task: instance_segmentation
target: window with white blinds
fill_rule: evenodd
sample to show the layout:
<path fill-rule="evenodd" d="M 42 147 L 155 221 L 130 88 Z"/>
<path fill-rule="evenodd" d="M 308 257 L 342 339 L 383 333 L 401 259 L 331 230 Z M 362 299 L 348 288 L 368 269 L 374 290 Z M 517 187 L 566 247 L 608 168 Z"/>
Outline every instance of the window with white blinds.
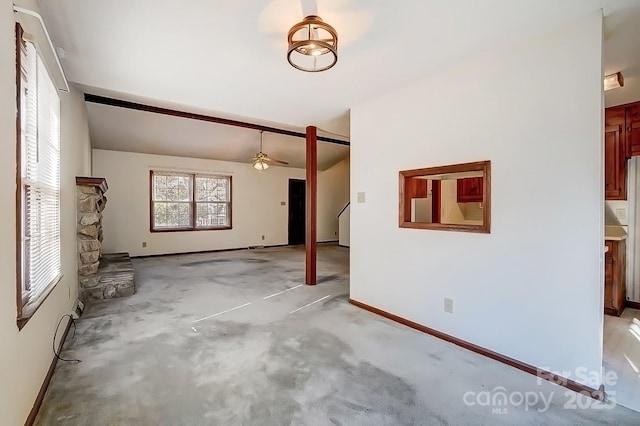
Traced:
<path fill-rule="evenodd" d="M 60 225 L 60 103 L 56 89 L 33 43 L 23 40 L 20 28 L 17 29 L 19 75 L 18 79 L 19 149 L 20 166 L 18 180 L 21 189 L 19 203 L 19 248 L 18 319 L 27 318 L 31 315 L 61 278 Z"/>

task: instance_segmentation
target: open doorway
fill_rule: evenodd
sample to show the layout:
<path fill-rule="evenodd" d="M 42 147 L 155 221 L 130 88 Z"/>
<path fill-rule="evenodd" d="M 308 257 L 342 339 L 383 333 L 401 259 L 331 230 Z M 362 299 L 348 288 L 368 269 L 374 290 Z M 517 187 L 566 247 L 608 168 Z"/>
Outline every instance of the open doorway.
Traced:
<path fill-rule="evenodd" d="M 638 300 L 640 299 L 640 257 L 637 249 L 640 236 L 637 231 L 640 227 L 640 157 L 634 156 L 626 161 L 625 167 L 627 172 L 625 200 L 605 200 L 605 238 L 604 311 L 603 350 L 603 365 L 605 373 L 612 372 L 616 375 L 608 379 L 605 375 L 605 391 L 621 405 L 640 412 L 640 313 Z"/>
<path fill-rule="evenodd" d="M 305 243 L 305 230 L 306 208 L 306 184 L 305 180 L 293 179 L 289 179 L 289 198 L 288 203 L 289 207 L 288 216 L 288 245 L 299 245 Z"/>

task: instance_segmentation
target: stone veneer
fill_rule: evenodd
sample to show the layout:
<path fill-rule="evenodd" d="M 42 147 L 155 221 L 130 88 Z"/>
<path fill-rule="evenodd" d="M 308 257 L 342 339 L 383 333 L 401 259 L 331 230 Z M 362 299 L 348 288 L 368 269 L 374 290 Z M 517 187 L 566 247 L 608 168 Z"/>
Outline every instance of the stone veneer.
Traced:
<path fill-rule="evenodd" d="M 102 213 L 107 203 L 104 193 L 109 189 L 105 179 L 89 177 L 76 177 L 77 207 L 77 236 L 78 258 L 78 272 L 80 288 L 79 297 L 84 302 L 90 300 L 111 298 L 131 295 L 135 293 L 134 280 L 134 272 L 129 258 L 128 253 L 102 254 L 103 231 L 102 226 Z"/>

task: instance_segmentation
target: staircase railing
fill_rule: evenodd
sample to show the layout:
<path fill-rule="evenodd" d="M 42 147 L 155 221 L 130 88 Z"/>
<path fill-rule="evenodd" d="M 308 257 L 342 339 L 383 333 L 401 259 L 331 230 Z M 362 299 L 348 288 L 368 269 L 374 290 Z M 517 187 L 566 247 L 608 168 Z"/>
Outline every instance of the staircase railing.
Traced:
<path fill-rule="evenodd" d="M 347 202 L 346 204 L 338 214 L 337 217 L 339 218 L 345 211 L 350 205 L 350 202 Z"/>

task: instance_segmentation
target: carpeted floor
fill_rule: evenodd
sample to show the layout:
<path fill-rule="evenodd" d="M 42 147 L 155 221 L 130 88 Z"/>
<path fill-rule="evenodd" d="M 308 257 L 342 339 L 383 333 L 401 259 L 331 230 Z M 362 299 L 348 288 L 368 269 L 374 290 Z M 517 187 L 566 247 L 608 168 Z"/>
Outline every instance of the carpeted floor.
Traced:
<path fill-rule="evenodd" d="M 640 424 L 640 414 L 622 407 L 606 407 L 547 382 L 538 383 L 535 377 L 348 305 L 348 249 L 324 244 L 319 251 L 318 286 L 300 286 L 304 279 L 304 251 L 300 248 L 282 248 L 135 259 L 137 295 L 90 306 L 79 321 L 75 339 L 68 338 L 62 356 L 81 359 L 81 363 L 59 362 L 36 423 L 42 425 L 372 425 L 490 424 Z M 495 397 L 502 392 L 510 398 L 504 405 Z"/>

